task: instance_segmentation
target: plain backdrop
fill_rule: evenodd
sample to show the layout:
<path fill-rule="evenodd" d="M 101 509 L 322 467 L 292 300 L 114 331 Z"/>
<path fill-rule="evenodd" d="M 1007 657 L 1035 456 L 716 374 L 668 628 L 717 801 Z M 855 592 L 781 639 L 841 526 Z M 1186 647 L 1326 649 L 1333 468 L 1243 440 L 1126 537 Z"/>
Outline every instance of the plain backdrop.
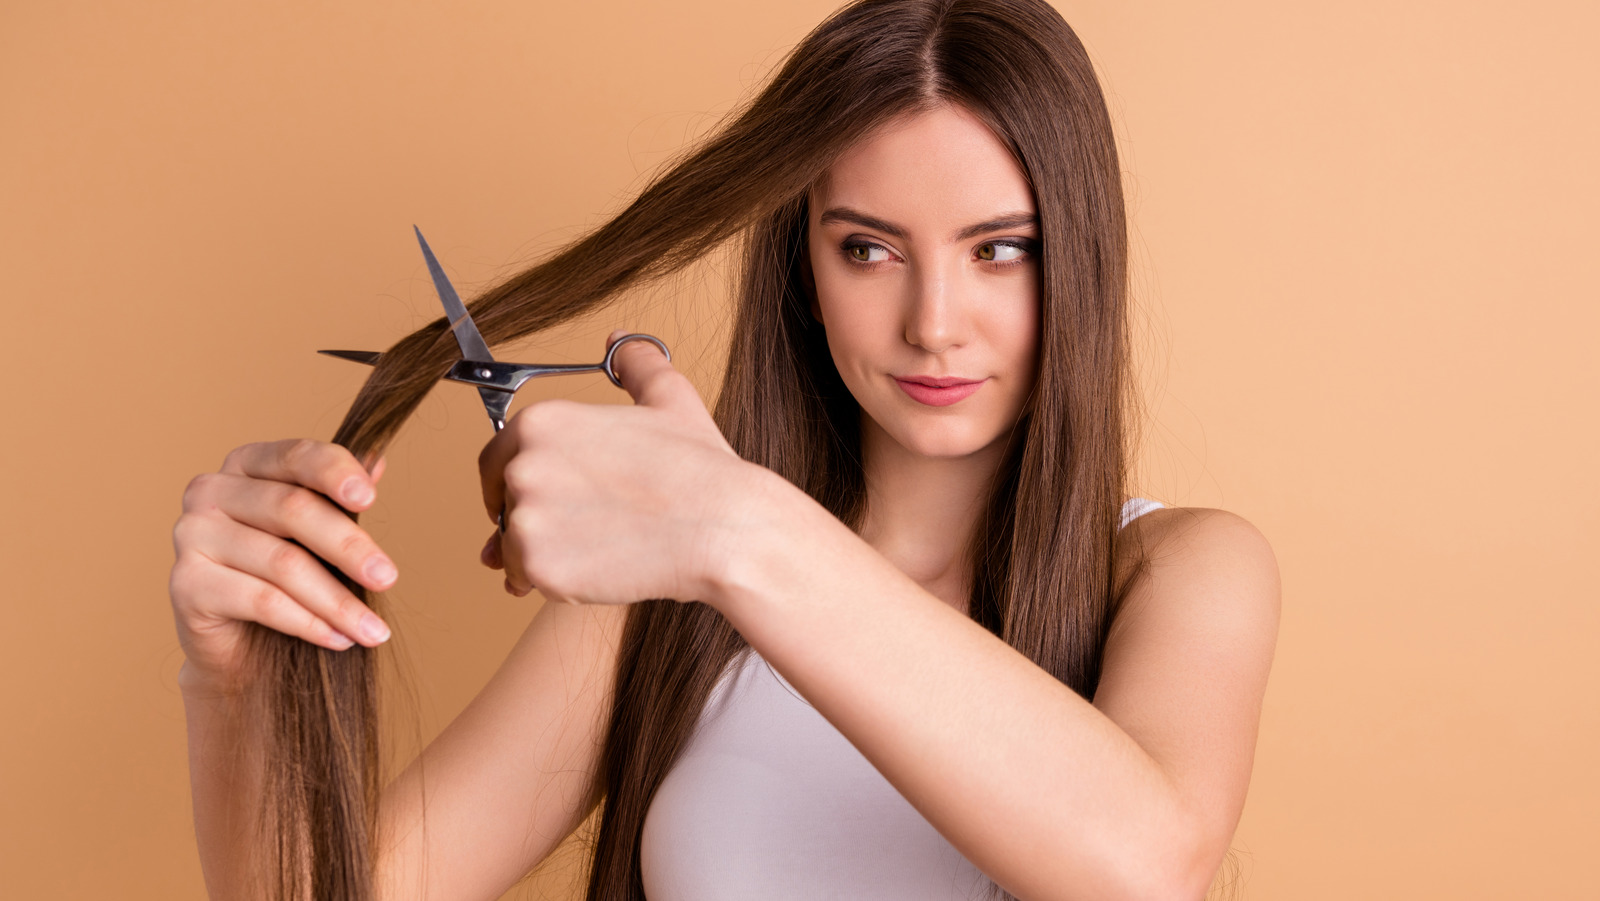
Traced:
<path fill-rule="evenodd" d="M 1172 504 L 1223 507 L 1251 519 L 1274 544 L 1284 579 L 1283 620 L 1247 806 L 1234 842 L 1238 897 L 1252 899 L 1593 899 L 1599 896 L 1600 724 L 1597 589 L 1597 302 L 1597 5 L 1586 2 L 1060 0 L 1097 64 L 1119 129 L 1136 253 L 1137 351 L 1145 408 L 1137 492 Z M 408 3 L 9 2 L 0 6 L 0 273 L 6 328 L 0 494 L 0 894 L 14 898 L 196 899 L 203 894 L 190 817 L 177 646 L 165 590 L 182 488 L 239 443 L 293 436 L 329 437 L 365 374 L 361 366 L 313 355 L 319 347 L 380 349 L 441 312 L 410 230 L 417 223 L 469 297 L 613 214 L 671 154 L 715 126 L 835 4 L 728 0 Z M 436 390 L 399 438 L 369 527 L 400 564 L 395 618 L 416 697 L 395 709 L 396 734 L 426 740 L 477 692 L 535 611 L 539 598 L 511 598 L 475 557 L 487 534 L 474 457 L 492 432 L 473 391 L 449 384 Z M 593 361 L 619 325 L 661 334 L 709 400 L 716 390 L 728 281 L 713 262 L 622 309 L 500 356 L 529 361 Z M 534 384 L 520 399 L 626 400 L 600 376 Z M 575 898 L 561 859 L 512 896 Z"/>

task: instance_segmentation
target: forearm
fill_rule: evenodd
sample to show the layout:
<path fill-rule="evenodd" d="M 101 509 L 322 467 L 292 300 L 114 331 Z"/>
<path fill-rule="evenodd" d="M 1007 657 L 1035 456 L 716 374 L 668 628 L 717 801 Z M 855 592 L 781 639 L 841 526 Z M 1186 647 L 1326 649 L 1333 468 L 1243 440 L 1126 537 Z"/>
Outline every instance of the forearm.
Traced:
<path fill-rule="evenodd" d="M 250 898 L 252 849 L 260 846 L 255 837 L 261 805 L 259 750 L 262 741 L 256 722 L 245 714 L 248 697 L 238 689 L 225 689 L 197 674 L 187 662 L 179 672 L 179 683 L 184 699 L 187 727 L 190 776 L 196 839 L 208 894 L 212 900 Z"/>
<path fill-rule="evenodd" d="M 768 502 L 776 527 L 751 529 L 713 602 L 765 659 L 793 685 L 967 858 L 1001 885 L 1023 899 L 1130 898 L 1158 896 L 1175 884 L 1192 836 L 1172 786 L 1154 760 L 1114 723 L 1065 685 L 965 616 L 921 588 L 809 498 L 784 497 L 781 489 Z"/>

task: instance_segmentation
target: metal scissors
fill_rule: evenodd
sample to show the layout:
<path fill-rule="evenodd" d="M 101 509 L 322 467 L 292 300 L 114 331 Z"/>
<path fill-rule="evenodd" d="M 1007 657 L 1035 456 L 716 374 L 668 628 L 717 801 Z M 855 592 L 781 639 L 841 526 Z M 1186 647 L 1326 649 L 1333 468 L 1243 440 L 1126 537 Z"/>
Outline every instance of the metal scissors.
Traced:
<path fill-rule="evenodd" d="M 642 340 L 652 342 L 671 360 L 670 350 L 659 338 L 646 334 L 627 334 L 612 343 L 603 360 L 597 364 L 524 364 L 495 361 L 479 331 L 420 231 L 413 226 L 436 289 L 463 357 L 444 375 L 443 379 L 475 385 L 496 431 L 504 429 L 507 411 L 516 391 L 532 377 L 603 371 L 617 387 L 623 387 L 613 368 L 613 359 L 618 349 L 629 341 Z M 379 352 L 342 350 L 319 350 L 320 353 L 374 366 L 383 355 Z M 504 516 L 502 511 L 499 528 L 504 532 Z"/>

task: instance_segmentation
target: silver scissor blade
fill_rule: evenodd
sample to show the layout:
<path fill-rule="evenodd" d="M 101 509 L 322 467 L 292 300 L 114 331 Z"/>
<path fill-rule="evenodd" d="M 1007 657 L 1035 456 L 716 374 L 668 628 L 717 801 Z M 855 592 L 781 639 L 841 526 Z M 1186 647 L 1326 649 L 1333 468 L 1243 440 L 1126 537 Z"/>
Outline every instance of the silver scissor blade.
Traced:
<path fill-rule="evenodd" d="M 433 281 L 447 314 L 447 319 L 458 343 L 464 359 L 476 361 L 494 361 L 485 342 L 419 229 L 414 224 L 414 230 L 418 239 Z"/>
<path fill-rule="evenodd" d="M 447 314 L 447 319 L 465 360 L 490 363 L 495 362 L 484 340 L 419 229 L 414 224 L 414 229 L 436 288 Z M 511 395 L 490 388 L 479 386 L 478 393 L 497 432 L 503 429 Z"/>
<path fill-rule="evenodd" d="M 380 352 L 344 350 L 319 350 L 318 353 L 356 362 L 375 366 L 382 355 Z"/>

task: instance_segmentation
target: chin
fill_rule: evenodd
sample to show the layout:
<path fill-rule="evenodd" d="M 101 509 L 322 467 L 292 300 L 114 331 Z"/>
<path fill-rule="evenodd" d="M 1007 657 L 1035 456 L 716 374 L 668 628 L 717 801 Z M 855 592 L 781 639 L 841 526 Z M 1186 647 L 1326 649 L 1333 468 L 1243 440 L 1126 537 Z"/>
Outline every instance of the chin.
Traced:
<path fill-rule="evenodd" d="M 878 440 L 887 440 L 910 454 L 923 458 L 955 460 L 972 456 L 1005 442 L 1011 431 L 988 410 L 970 409 L 957 412 L 957 408 L 947 407 L 940 411 L 915 405 L 903 397 L 896 397 L 884 405 L 883 418 L 874 417 L 867 407 L 861 406 L 863 440 L 867 439 L 867 431 L 877 432 Z"/>
<path fill-rule="evenodd" d="M 983 434 L 976 434 L 967 429 L 935 428 L 899 429 L 889 435 L 909 452 L 921 457 L 955 459 L 969 456 L 984 450 L 1005 437 Z"/>

